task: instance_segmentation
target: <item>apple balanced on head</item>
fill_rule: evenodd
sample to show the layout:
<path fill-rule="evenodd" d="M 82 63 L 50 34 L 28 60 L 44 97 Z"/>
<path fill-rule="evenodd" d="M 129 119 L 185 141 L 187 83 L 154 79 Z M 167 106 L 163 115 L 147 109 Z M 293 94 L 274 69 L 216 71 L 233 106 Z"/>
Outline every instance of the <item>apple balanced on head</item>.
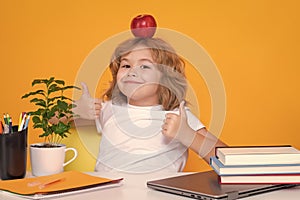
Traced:
<path fill-rule="evenodd" d="M 157 25 L 155 20 L 153 16 L 148 14 L 142 14 L 144 15 L 139 15 L 132 19 L 131 24 L 131 31 L 135 37 L 149 38 L 154 36 L 153 35 L 155 34 Z"/>

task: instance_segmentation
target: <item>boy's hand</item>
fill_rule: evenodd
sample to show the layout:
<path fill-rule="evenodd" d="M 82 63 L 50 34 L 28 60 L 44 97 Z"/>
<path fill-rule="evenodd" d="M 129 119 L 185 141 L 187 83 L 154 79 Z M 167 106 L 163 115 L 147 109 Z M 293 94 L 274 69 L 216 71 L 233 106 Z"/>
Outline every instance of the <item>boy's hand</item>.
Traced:
<path fill-rule="evenodd" d="M 179 109 L 179 115 L 178 115 L 174 113 L 167 113 L 162 128 L 162 132 L 166 137 L 173 138 L 178 140 L 186 146 L 189 146 L 192 142 L 195 136 L 195 132 L 188 124 L 187 118 L 186 111 L 184 107 L 185 102 L 183 100 L 180 104 Z"/>
<path fill-rule="evenodd" d="M 73 110 L 74 113 L 79 115 L 80 118 L 86 119 L 93 120 L 99 117 L 102 106 L 101 105 L 101 100 L 96 98 L 92 98 L 89 92 L 88 86 L 84 83 L 83 82 L 81 83 L 82 89 L 82 95 L 80 99 L 75 102 L 76 106 Z"/>

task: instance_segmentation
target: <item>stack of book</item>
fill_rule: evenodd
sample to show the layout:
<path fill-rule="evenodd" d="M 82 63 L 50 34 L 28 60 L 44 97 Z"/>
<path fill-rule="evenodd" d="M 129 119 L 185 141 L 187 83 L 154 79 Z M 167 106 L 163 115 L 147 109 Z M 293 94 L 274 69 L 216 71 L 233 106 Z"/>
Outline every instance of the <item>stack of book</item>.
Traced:
<path fill-rule="evenodd" d="M 243 146 L 236 147 L 216 147 L 216 156 L 210 158 L 210 165 L 219 176 L 220 183 L 233 184 L 300 184 L 300 151 L 292 146 L 287 145 L 285 146 L 258 146 L 242 147 Z"/>

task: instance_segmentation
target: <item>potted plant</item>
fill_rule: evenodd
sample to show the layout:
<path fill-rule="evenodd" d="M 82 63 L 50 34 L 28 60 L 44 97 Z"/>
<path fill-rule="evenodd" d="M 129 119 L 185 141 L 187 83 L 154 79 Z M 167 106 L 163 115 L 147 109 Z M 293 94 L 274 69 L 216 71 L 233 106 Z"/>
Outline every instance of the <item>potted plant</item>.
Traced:
<path fill-rule="evenodd" d="M 28 113 L 32 116 L 33 128 L 43 130 L 39 136 L 44 138 L 44 143 L 30 144 L 30 155 L 32 171 L 33 175 L 39 176 L 52 174 L 61 172 L 64 166 L 73 161 L 77 156 L 77 151 L 73 148 L 68 148 L 60 142 L 69 135 L 72 121 L 70 120 L 75 116 L 72 109 L 75 105 L 73 100 L 65 95 L 66 90 L 79 89 L 78 87 L 70 85 L 65 85 L 65 81 L 55 79 L 53 76 L 48 79 L 35 79 L 32 83 L 32 87 L 40 86 L 39 88 L 22 96 L 22 99 L 32 97 L 29 103 L 33 103 L 37 107 L 36 110 Z M 74 151 L 74 157 L 64 164 L 65 152 L 69 150 Z"/>

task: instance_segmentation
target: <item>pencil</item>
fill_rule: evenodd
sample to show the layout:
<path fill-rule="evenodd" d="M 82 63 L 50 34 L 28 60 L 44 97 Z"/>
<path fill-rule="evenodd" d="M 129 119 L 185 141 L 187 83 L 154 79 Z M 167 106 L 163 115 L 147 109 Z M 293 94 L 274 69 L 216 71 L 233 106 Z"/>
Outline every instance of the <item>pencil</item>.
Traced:
<path fill-rule="evenodd" d="M 39 189 L 43 189 L 43 188 L 47 187 L 56 183 L 58 183 L 65 180 L 65 178 L 59 178 L 54 180 L 53 180 L 39 185 Z"/>
<path fill-rule="evenodd" d="M 23 127 L 25 123 L 26 117 L 26 113 L 25 113 L 21 121 L 21 123 L 18 128 L 18 132 L 19 131 L 23 130 Z"/>
<path fill-rule="evenodd" d="M 23 113 L 20 113 L 19 122 L 19 129 L 22 122 Z M 19 130 L 18 129 L 18 131 L 19 131 Z"/>

